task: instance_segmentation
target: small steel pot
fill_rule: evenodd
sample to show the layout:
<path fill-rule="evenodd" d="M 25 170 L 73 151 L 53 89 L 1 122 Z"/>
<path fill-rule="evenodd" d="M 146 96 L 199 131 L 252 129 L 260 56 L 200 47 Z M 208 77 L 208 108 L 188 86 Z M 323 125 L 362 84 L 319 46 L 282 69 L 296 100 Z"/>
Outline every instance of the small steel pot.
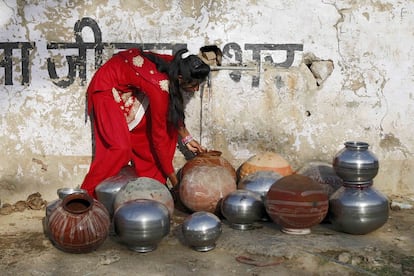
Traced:
<path fill-rule="evenodd" d="M 194 213 L 185 219 L 182 225 L 182 232 L 185 240 L 193 249 L 197 251 L 204 252 L 209 251 L 215 248 L 216 244 L 215 244 L 222 232 L 221 223 L 220 219 L 215 215 L 211 213 L 203 211 L 199 211 Z"/>
<path fill-rule="evenodd" d="M 378 158 L 368 149 L 370 144 L 363 142 L 349 141 L 344 144 L 346 146 L 341 150 L 334 156 L 333 163 L 333 167 L 336 173 L 343 181 L 352 182 L 360 182 L 369 181 L 373 179 L 377 174 L 379 169 L 379 165 Z"/>
<path fill-rule="evenodd" d="M 61 188 L 57 190 L 57 194 L 60 199 L 64 199 L 67 196 L 72 194 L 79 193 L 86 194 L 87 192 L 86 190 L 79 188 L 71 188 L 65 187 L 67 188 Z"/>
<path fill-rule="evenodd" d="M 232 228 L 239 230 L 249 230 L 253 228 L 253 223 L 260 220 L 264 217 L 265 213 L 265 209 L 264 204 L 260 195 L 254 192 L 247 190 L 236 190 L 225 197 L 221 203 L 221 211 L 222 215 L 226 218 Z"/>

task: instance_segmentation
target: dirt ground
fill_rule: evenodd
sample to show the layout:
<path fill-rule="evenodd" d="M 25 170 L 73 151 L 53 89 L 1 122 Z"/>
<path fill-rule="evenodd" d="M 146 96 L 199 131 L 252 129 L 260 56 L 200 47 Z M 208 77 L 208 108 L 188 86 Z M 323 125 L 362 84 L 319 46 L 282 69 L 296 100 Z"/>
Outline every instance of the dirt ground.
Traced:
<path fill-rule="evenodd" d="M 162 240 L 154 251 L 147 253 L 134 252 L 117 242 L 116 237 L 111 236 L 107 238 L 103 245 L 93 252 L 85 254 L 76 254 L 66 253 L 55 248 L 44 234 L 42 223 L 45 213 L 45 209 L 34 210 L 28 207 L 0 214 L 0 275 L 184 275 L 414 275 L 414 218 L 413 199 L 398 197 L 390 200 L 391 204 L 390 216 L 386 224 L 379 229 L 366 235 L 351 235 L 334 231 L 329 223 L 323 223 L 312 228 L 312 233 L 307 235 L 291 235 L 282 233 L 278 225 L 271 222 L 259 222 L 253 230 L 243 231 L 232 229 L 223 219 L 223 231 L 214 249 L 207 252 L 197 252 L 185 244 L 181 232 L 181 225 L 188 213 L 176 210 L 169 235 Z"/>

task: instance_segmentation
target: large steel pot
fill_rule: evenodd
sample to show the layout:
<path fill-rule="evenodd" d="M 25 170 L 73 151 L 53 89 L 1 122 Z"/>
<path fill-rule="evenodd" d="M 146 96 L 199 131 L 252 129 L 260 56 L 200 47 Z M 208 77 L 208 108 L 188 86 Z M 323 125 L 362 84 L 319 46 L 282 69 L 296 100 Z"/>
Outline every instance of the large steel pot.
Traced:
<path fill-rule="evenodd" d="M 388 199 L 372 187 L 372 181 L 368 181 L 365 183 L 361 183 L 358 185 L 352 184 L 350 185 L 345 182 L 342 187 L 335 192 L 331 197 L 329 201 L 329 209 L 328 213 L 329 219 L 334 227 L 339 231 L 351 234 L 366 234 L 379 228 L 385 224 L 388 218 L 389 208 Z"/>
<path fill-rule="evenodd" d="M 119 238 L 119 241 L 124 244 L 130 249 L 137 252 L 149 252 L 155 250 L 160 242 L 170 231 L 170 218 L 168 209 L 165 205 L 157 201 L 149 199 L 136 199 L 125 203 L 115 210 L 114 217 L 114 223 L 115 231 Z"/>
<path fill-rule="evenodd" d="M 114 204 L 115 198 L 117 194 L 121 189 L 124 186 L 130 181 L 134 180 L 138 177 L 132 167 L 126 166 L 116 175 L 108 178 L 103 181 L 95 187 L 95 192 L 98 200 L 106 207 L 112 219 L 114 212 Z"/>

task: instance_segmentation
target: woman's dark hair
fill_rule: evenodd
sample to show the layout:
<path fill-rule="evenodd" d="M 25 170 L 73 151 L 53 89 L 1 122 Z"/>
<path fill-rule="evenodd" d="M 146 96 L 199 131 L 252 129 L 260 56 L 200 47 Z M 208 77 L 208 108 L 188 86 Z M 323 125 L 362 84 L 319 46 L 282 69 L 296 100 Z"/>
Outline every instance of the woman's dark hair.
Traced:
<path fill-rule="evenodd" d="M 185 83 L 190 83 L 197 81 L 200 83 L 206 79 L 210 72 L 210 67 L 205 63 L 196 55 L 190 55 L 182 59 L 182 55 L 189 51 L 186 49 L 181 49 L 175 53 L 173 60 L 169 63 L 157 56 L 150 53 L 145 53 L 141 51 L 142 54 L 156 64 L 158 71 L 165 73 L 169 76 L 169 109 L 168 120 L 176 127 L 183 126 L 185 118 L 183 97 L 180 90 L 179 81 L 179 77 Z"/>

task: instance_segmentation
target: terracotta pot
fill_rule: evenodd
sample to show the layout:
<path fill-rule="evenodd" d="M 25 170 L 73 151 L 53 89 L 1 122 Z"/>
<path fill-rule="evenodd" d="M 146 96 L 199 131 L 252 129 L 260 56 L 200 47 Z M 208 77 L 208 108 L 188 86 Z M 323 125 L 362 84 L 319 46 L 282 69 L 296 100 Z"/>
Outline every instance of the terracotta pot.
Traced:
<path fill-rule="evenodd" d="M 167 207 L 170 215 L 172 217 L 174 210 L 174 201 L 172 196 L 170 192 L 166 186 L 160 182 L 154 179 L 146 177 L 139 177 L 130 181 L 119 190 L 115 197 L 113 205 L 114 211 L 118 208 L 123 204 L 129 201 L 139 199 L 145 199 L 154 200 L 163 204 Z"/>
<path fill-rule="evenodd" d="M 273 171 L 283 176 L 291 175 L 293 172 L 292 168 L 288 162 L 280 155 L 276 153 L 272 152 L 263 152 L 265 153 L 260 153 L 251 157 L 247 160 L 239 167 L 238 172 L 238 176 L 239 180 L 243 179 L 246 176 L 252 173 L 259 171 Z"/>
<path fill-rule="evenodd" d="M 186 207 L 195 212 L 200 211 L 204 211 L 214 213 L 216 213 L 220 211 L 219 203 L 221 199 L 231 192 L 237 189 L 235 177 L 229 172 L 228 168 L 219 165 L 205 164 L 197 164 L 183 171 L 179 189 L 179 195 L 182 202 Z"/>
<path fill-rule="evenodd" d="M 235 169 L 228 160 L 227 160 L 221 156 L 222 152 L 216 150 L 212 150 L 204 153 L 201 153 L 197 155 L 192 159 L 186 162 L 186 163 L 182 168 L 180 173 L 182 175 L 186 174 L 187 171 L 196 166 L 211 166 L 215 167 L 216 166 L 220 166 L 228 170 L 231 175 L 236 179 L 236 173 Z"/>
<path fill-rule="evenodd" d="M 87 253 L 96 249 L 104 242 L 108 235 L 109 231 L 110 221 L 109 214 L 104 205 L 87 194 L 81 193 L 67 195 L 51 214 L 48 222 L 49 236 L 54 246 L 63 251 L 73 253 Z"/>
<path fill-rule="evenodd" d="M 328 197 L 320 184 L 306 176 L 295 174 L 281 178 L 273 184 L 266 195 L 265 204 L 265 208 L 271 219 L 282 227 L 282 231 L 289 234 L 306 234 L 310 233 L 310 228 L 315 225 L 320 223 L 326 215 L 328 210 Z"/>
<path fill-rule="evenodd" d="M 48 224 L 51 213 L 59 206 L 64 198 L 68 195 L 78 193 L 87 193 L 87 191 L 83 189 L 77 188 L 60 188 L 57 190 L 57 194 L 59 198 L 54 200 L 46 205 L 45 216 L 43 225 L 45 234 L 49 237 L 49 233 Z"/>

